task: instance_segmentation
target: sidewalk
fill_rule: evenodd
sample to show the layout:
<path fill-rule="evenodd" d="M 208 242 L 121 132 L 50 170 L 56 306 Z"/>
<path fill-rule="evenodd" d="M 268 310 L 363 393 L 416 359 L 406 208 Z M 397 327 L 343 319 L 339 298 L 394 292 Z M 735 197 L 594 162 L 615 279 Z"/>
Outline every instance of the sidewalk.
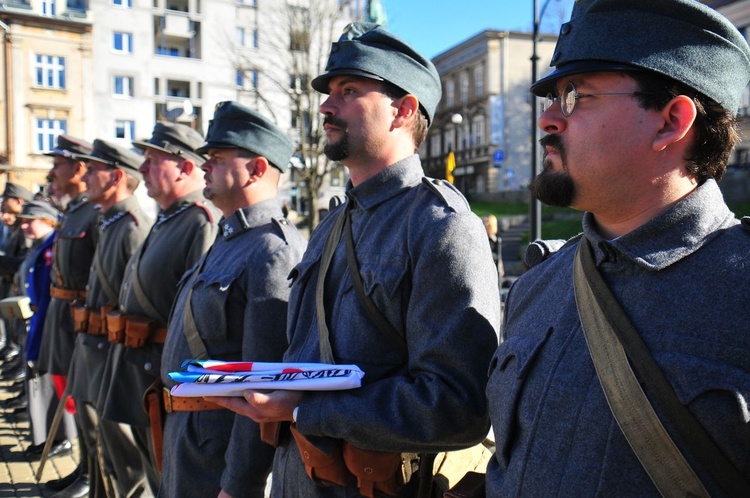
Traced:
<path fill-rule="evenodd" d="M 46 491 L 42 485 L 36 483 L 35 475 L 39 466 L 39 460 L 30 461 L 25 458 L 24 451 L 30 444 L 28 437 L 29 422 L 17 420 L 16 416 L 4 408 L 6 399 L 14 397 L 17 392 L 11 382 L 0 381 L 0 498 L 21 497 L 42 497 L 51 496 L 54 492 Z M 68 475 L 76 468 L 78 459 L 78 448 L 77 441 L 73 440 L 73 446 L 74 450 L 72 454 L 57 457 L 47 460 L 41 479 L 41 483 Z"/>

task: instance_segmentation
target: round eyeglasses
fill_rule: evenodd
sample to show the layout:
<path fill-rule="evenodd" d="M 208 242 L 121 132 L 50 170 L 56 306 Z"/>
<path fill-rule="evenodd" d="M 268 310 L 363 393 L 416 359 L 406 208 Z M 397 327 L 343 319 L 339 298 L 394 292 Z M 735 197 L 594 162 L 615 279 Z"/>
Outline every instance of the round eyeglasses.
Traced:
<path fill-rule="evenodd" d="M 599 93 L 579 93 L 572 82 L 568 82 L 564 87 L 559 97 L 554 96 L 550 93 L 547 94 L 544 106 L 544 112 L 555 102 L 560 102 L 562 114 L 566 117 L 570 117 L 574 111 L 577 100 L 585 97 L 598 96 L 627 95 L 631 96 L 640 95 L 644 95 L 644 92 L 634 91 L 636 92 L 621 92 Z"/>

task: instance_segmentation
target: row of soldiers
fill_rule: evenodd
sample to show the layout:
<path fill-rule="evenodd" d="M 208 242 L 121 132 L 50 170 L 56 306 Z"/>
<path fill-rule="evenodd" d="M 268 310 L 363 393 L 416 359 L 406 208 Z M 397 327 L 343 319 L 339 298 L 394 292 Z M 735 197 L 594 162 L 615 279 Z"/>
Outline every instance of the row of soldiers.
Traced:
<path fill-rule="evenodd" d="M 165 461 L 163 496 L 215 495 L 246 480 L 254 471 L 265 482 L 274 450 L 268 445 L 265 458 L 250 458 L 238 450 L 257 437 L 257 424 L 226 410 L 215 410 L 196 427 L 191 414 L 205 409 L 203 400 L 166 400 L 170 420 L 166 428 L 166 456 L 162 458 L 160 402 L 144 409 L 143 396 L 151 385 L 156 398 L 170 395 L 158 385 L 161 373 L 178 370 L 182 361 L 195 356 L 187 330 L 193 330 L 213 358 L 237 360 L 251 356 L 258 361 L 280 360 L 285 348 L 286 305 L 289 290 L 288 275 L 303 253 L 307 242 L 286 219 L 276 194 L 279 179 L 294 151 L 291 142 L 270 120 L 236 102 L 219 103 L 206 138 L 185 125 L 158 121 L 149 140 L 132 143 L 140 152 L 99 138 L 91 143 L 62 134 L 52 152 L 51 189 L 55 197 L 69 199 L 58 227 L 53 253 L 50 295 L 37 371 L 68 378 L 64 397 L 72 396 L 82 459 L 74 474 L 44 484 L 58 497 L 91 496 L 155 496 L 161 484 L 161 461 Z M 141 181 L 159 208 L 157 220 L 150 219 L 133 193 Z M 203 468 L 214 480 L 197 483 L 188 478 L 194 466 Z M 225 458 L 229 444 L 236 447 L 237 458 Z"/>

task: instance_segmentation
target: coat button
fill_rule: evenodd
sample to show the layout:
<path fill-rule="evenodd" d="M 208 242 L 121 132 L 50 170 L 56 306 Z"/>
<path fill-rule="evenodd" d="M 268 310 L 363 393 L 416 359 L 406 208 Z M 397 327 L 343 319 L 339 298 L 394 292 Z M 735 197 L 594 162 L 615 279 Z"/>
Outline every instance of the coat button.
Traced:
<path fill-rule="evenodd" d="M 153 368 L 153 366 L 152 362 L 148 362 L 144 363 L 144 370 L 147 371 L 151 371 Z"/>
<path fill-rule="evenodd" d="M 561 54 L 558 50 L 557 52 L 555 52 L 551 60 L 553 62 L 555 62 L 559 60 L 561 56 Z"/>
<path fill-rule="evenodd" d="M 566 35 L 570 33 L 571 29 L 570 23 L 566 23 L 561 26 L 561 32 L 560 30 L 561 35 Z"/>

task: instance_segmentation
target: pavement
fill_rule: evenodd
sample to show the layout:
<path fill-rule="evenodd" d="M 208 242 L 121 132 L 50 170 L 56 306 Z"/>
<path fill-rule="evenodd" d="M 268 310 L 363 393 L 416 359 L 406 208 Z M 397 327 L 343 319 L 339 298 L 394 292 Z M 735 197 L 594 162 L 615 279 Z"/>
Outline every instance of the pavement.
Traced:
<path fill-rule="evenodd" d="M 39 460 L 28 460 L 24 454 L 24 450 L 30 445 L 29 438 L 29 422 L 20 420 L 13 414 L 4 408 L 5 400 L 14 397 L 17 393 L 12 382 L 0 381 L 0 498 L 21 497 L 44 497 L 51 496 L 55 492 L 45 490 L 41 483 L 68 475 L 77 467 L 78 459 L 78 445 L 76 440 L 73 441 L 73 450 L 72 454 L 54 457 L 46 462 L 40 483 L 36 482 L 35 475 L 39 466 Z"/>

